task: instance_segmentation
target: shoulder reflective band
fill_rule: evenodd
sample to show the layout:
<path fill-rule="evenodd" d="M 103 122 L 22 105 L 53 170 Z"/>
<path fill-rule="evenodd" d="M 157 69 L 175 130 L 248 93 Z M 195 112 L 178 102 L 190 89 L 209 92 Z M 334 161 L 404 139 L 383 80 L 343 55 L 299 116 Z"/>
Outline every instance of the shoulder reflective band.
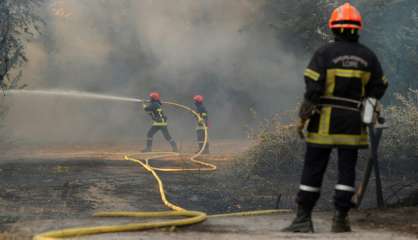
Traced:
<path fill-rule="evenodd" d="M 355 192 L 355 188 L 351 186 L 339 184 L 335 186 L 335 190 L 345 191 L 350 192 Z"/>
<path fill-rule="evenodd" d="M 202 116 L 207 116 L 207 113 L 202 113 Z"/>
<path fill-rule="evenodd" d="M 370 72 L 363 71 L 359 70 L 351 69 L 331 69 L 329 70 L 334 71 L 336 72 L 336 76 L 350 78 L 363 78 L 365 74 L 366 75 L 370 75 Z"/>
<path fill-rule="evenodd" d="M 307 68 L 304 73 L 304 77 L 305 76 L 315 81 L 318 81 L 320 76 L 320 74 L 319 73 L 312 70 L 308 68 Z"/>
<path fill-rule="evenodd" d="M 306 185 L 300 185 L 299 189 L 303 191 L 312 192 L 320 192 L 320 188 L 308 186 Z"/>

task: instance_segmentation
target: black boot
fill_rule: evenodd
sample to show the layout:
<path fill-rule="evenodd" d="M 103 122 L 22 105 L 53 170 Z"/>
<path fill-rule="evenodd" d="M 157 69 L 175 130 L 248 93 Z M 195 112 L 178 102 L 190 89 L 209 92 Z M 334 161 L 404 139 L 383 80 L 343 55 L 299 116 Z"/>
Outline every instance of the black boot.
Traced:
<path fill-rule="evenodd" d="M 152 150 L 152 145 L 153 141 L 152 139 L 148 139 L 146 144 L 146 148 L 141 151 L 141 152 L 145 153 L 153 151 Z"/>
<path fill-rule="evenodd" d="M 351 231 L 350 223 L 348 217 L 348 211 L 346 211 L 336 210 L 333 219 L 331 230 L 331 232 L 336 233 L 352 232 Z"/>
<path fill-rule="evenodd" d="M 172 151 L 176 153 L 178 153 L 178 150 L 176 142 L 174 140 L 170 140 L 170 144 L 172 148 Z"/>
<path fill-rule="evenodd" d="M 291 224 L 287 227 L 281 230 L 283 232 L 304 233 L 313 233 L 314 231 L 313 225 L 311 217 L 311 210 L 304 209 L 303 207 L 299 206 L 298 208 L 296 217 Z"/>

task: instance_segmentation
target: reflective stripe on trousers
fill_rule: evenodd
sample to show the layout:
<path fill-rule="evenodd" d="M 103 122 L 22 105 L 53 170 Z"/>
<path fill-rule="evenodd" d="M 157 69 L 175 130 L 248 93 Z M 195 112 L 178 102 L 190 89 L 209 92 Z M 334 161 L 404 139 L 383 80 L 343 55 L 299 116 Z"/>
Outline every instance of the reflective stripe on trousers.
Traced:
<path fill-rule="evenodd" d="M 303 191 L 312 192 L 320 192 L 320 188 L 310 186 L 304 185 L 300 185 L 299 190 Z"/>

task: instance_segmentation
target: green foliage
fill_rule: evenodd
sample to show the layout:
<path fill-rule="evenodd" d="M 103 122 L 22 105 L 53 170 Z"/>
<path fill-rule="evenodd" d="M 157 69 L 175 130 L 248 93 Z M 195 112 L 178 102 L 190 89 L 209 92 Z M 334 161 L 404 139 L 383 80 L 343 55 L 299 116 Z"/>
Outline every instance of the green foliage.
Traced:
<path fill-rule="evenodd" d="M 13 88 L 18 88 L 18 82 L 21 76 L 21 72 L 19 68 L 26 62 L 28 61 L 25 54 L 25 45 L 34 34 L 39 32 L 39 26 L 44 22 L 35 14 L 35 10 L 39 7 L 43 0 L 2 0 L 0 3 L 0 81 L 2 87 Z"/>

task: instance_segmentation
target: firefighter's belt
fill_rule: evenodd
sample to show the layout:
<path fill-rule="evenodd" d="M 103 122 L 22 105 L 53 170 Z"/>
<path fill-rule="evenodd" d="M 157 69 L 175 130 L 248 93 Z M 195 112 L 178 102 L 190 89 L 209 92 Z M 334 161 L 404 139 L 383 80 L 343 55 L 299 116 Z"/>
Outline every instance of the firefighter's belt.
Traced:
<path fill-rule="evenodd" d="M 361 107 L 362 103 L 359 101 L 351 99 L 338 97 L 330 96 L 322 96 L 320 100 L 320 106 L 325 107 L 330 107 L 347 110 L 360 112 Z"/>

